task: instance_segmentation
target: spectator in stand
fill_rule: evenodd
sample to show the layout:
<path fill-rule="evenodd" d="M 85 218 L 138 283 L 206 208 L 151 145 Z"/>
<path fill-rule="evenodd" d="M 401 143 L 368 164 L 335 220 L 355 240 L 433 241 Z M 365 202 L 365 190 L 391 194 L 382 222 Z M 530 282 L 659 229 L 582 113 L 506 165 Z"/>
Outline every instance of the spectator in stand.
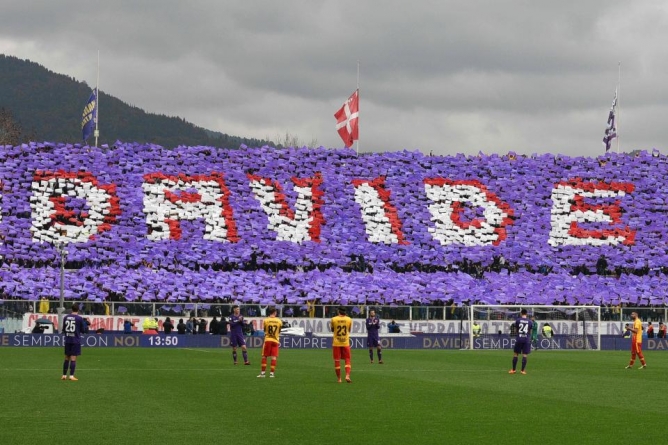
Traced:
<path fill-rule="evenodd" d="M 622 337 L 625 338 L 630 338 L 631 336 L 630 326 L 627 322 L 624 327 L 624 331 Z"/>
<path fill-rule="evenodd" d="M 651 321 L 649 323 L 648 321 L 647 332 L 647 338 L 654 338 L 655 336 L 654 332 L 654 328 Z"/>
<path fill-rule="evenodd" d="M 219 323 L 216 316 L 213 316 L 213 318 L 209 325 L 209 330 L 212 335 L 219 335 Z"/>
<path fill-rule="evenodd" d="M 198 334 L 202 335 L 206 334 L 207 322 L 204 318 L 202 318 L 199 320 L 198 327 Z"/>
<path fill-rule="evenodd" d="M 395 320 L 392 320 L 388 325 L 388 333 L 400 333 L 400 328 L 398 324 L 397 324 Z"/>
<path fill-rule="evenodd" d="M 219 335 L 227 335 L 228 333 L 228 322 L 226 318 L 225 317 L 221 317 L 218 328 L 219 332 Z"/>
<path fill-rule="evenodd" d="M 125 319 L 124 322 L 124 334 L 131 334 L 133 330 L 134 323 L 129 319 Z"/>
<path fill-rule="evenodd" d="M 662 322 L 659 323 L 658 338 L 666 338 L 667 329 L 665 324 Z"/>
<path fill-rule="evenodd" d="M 194 317 L 190 317 L 186 323 L 186 334 L 194 334 L 196 333 L 193 320 L 194 320 Z"/>
<path fill-rule="evenodd" d="M 50 305 L 49 301 L 46 296 L 42 296 L 40 299 L 39 306 L 39 313 L 44 314 L 45 314 L 49 313 Z"/>
<path fill-rule="evenodd" d="M 163 329 L 164 333 L 168 335 L 169 333 L 170 335 L 174 328 L 173 322 L 172 324 L 170 317 L 166 317 L 166 319 L 164 323 L 163 324 Z"/>
<path fill-rule="evenodd" d="M 182 318 L 180 318 L 176 328 L 179 335 L 185 335 L 186 333 L 186 324 L 184 323 Z"/>
<path fill-rule="evenodd" d="M 599 275 L 607 275 L 608 271 L 608 269 L 607 271 L 608 265 L 606 257 L 604 255 L 600 255 L 599 259 L 597 261 L 596 267 L 598 276 Z"/>

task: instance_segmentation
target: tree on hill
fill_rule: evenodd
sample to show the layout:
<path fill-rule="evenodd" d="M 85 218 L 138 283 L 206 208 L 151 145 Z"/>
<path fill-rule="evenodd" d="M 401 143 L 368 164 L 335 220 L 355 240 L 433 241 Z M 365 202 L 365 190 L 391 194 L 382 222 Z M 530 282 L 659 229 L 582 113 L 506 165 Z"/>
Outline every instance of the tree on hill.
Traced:
<path fill-rule="evenodd" d="M 81 142 L 81 119 L 84 106 L 91 92 L 91 87 L 71 77 L 55 73 L 36 63 L 11 56 L 0 54 L 0 104 L 12 112 L 15 121 L 21 123 L 24 129 L 34 131 L 33 140 L 76 143 Z M 203 145 L 234 149 L 241 145 L 258 146 L 266 145 L 268 141 L 252 138 L 245 138 L 207 130 L 177 117 L 149 113 L 138 107 L 130 105 L 100 90 L 100 144 L 112 144 L 117 140 L 157 144 L 170 148 L 180 145 Z M 27 134 L 21 133 L 19 141 L 26 142 Z"/>
<path fill-rule="evenodd" d="M 0 145 L 12 145 L 14 146 L 35 138 L 25 133 L 20 123 L 15 120 L 11 112 L 4 108 L 0 108 Z"/>

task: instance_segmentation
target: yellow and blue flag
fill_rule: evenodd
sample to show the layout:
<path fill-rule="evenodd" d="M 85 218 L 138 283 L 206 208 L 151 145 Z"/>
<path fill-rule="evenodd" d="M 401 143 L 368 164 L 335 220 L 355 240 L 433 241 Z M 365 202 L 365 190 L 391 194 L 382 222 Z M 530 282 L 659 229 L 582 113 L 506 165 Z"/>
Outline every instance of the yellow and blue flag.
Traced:
<path fill-rule="evenodd" d="M 94 89 L 91 94 L 89 98 L 83 111 L 81 127 L 82 131 L 82 135 L 84 143 L 86 142 L 89 137 L 93 134 L 97 120 L 97 89 Z"/>

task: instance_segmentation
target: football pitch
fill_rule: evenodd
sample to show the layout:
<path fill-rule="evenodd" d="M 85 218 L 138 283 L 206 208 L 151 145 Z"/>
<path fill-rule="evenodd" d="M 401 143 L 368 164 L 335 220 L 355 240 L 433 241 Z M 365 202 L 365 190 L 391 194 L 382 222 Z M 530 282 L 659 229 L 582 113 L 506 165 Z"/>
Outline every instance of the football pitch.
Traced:
<path fill-rule="evenodd" d="M 352 384 L 337 384 L 330 350 L 281 350 L 275 379 L 259 379 L 259 350 L 248 350 L 252 366 L 233 366 L 230 349 L 84 348 L 76 371 L 79 382 L 61 381 L 62 348 L 5 348 L 0 351 L 1 444 L 170 444 L 185 443 L 208 444 L 233 442 L 247 444 L 441 444 L 445 443 L 476 444 L 535 443 L 542 444 L 613 444 L 627 442 L 665 443 L 668 436 L 665 418 L 668 407 L 668 352 L 646 352 L 649 369 L 624 370 L 630 356 L 628 352 L 541 351 L 530 354 L 527 375 L 509 375 L 511 351 L 385 350 L 383 365 L 369 363 L 367 350 L 353 350 Z"/>

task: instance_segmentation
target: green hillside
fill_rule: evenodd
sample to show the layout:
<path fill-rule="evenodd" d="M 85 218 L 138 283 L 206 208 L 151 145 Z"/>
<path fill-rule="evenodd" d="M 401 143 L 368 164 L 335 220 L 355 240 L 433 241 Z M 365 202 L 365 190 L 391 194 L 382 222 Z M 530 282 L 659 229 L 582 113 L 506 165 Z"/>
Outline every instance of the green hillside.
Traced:
<path fill-rule="evenodd" d="M 71 77 L 55 73 L 36 63 L 11 56 L 0 54 L 0 107 L 10 112 L 16 121 L 20 122 L 24 134 L 30 135 L 38 141 L 67 142 L 76 143 L 81 142 L 80 124 L 82 111 L 92 87 Z M 138 107 L 132 106 L 100 90 L 100 100 L 104 105 L 104 116 L 99 144 L 112 144 L 117 140 L 153 143 L 168 147 L 174 147 L 180 145 L 206 145 L 228 148 L 237 148 L 242 144 L 253 146 L 265 145 L 265 141 L 229 135 L 210 131 L 187 122 L 182 118 L 148 113 Z"/>

